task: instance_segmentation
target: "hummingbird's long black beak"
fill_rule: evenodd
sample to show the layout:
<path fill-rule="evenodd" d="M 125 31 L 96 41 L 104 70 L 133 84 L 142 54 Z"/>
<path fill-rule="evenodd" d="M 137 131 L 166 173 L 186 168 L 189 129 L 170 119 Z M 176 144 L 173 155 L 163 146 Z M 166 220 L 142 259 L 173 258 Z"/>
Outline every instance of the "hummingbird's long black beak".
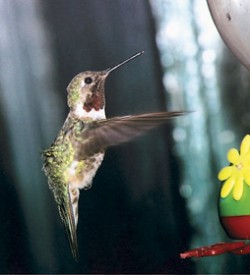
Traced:
<path fill-rule="evenodd" d="M 144 53 L 144 51 L 141 51 L 122 62 L 115 66 L 106 70 L 107 75 L 108 74 L 113 71 L 120 67 L 121 66 L 137 57 Z"/>

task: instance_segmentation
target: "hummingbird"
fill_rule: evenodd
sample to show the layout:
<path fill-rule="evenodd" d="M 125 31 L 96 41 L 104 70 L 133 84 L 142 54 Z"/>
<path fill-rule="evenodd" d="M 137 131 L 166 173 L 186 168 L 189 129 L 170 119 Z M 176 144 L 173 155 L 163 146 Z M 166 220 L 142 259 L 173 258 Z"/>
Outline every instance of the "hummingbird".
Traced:
<path fill-rule="evenodd" d="M 105 82 L 110 73 L 135 58 L 141 55 L 145 51 L 142 51 L 111 68 L 101 71 L 87 71 L 79 73 L 72 79 L 67 88 L 67 98 L 69 109 L 69 113 L 62 127 L 54 141 L 50 147 L 43 151 L 44 162 L 43 169 L 48 179 L 49 186 L 53 193 L 59 212 L 62 221 L 65 227 L 68 237 L 73 257 L 78 260 L 78 253 L 77 236 L 76 232 L 78 220 L 78 202 L 81 189 L 87 190 L 91 187 L 93 179 L 97 171 L 103 160 L 106 148 L 118 144 L 129 141 L 147 131 L 167 121 L 168 119 L 182 115 L 186 113 L 181 111 L 148 113 L 144 114 L 116 117 L 107 119 L 105 113 L 105 95 L 104 90 Z"/>

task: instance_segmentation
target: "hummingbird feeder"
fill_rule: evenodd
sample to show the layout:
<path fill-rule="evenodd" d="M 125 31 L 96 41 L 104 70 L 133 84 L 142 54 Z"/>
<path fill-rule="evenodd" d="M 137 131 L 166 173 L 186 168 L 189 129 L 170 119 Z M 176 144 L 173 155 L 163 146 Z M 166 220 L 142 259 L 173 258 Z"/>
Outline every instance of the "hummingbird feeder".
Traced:
<path fill-rule="evenodd" d="M 227 158 L 230 164 L 226 167 L 222 168 L 218 175 L 219 180 L 223 181 L 220 192 L 220 195 L 218 205 L 220 220 L 222 225 L 228 236 L 233 239 L 250 240 L 250 164 L 250 135 L 246 135 L 241 143 L 240 150 L 233 148 L 228 151 Z M 243 241 L 237 241 L 239 242 L 225 243 L 220 243 L 209 246 L 200 247 L 181 253 L 179 257 L 183 258 L 196 257 L 213 256 L 229 252 L 236 254 L 250 254 L 250 244 Z"/>

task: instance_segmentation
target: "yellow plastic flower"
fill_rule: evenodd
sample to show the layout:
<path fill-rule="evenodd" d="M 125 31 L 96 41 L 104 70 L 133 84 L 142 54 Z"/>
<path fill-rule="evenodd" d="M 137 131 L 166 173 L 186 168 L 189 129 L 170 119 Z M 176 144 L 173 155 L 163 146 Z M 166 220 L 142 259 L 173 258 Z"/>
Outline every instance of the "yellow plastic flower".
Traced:
<path fill-rule="evenodd" d="M 242 141 L 240 148 L 240 154 L 234 147 L 228 151 L 227 158 L 230 163 L 230 166 L 225 167 L 219 172 L 218 177 L 220 181 L 225 181 L 222 187 L 220 195 L 223 198 L 227 197 L 230 193 L 232 191 L 233 198 L 236 200 L 240 200 L 243 194 L 244 186 L 244 181 L 250 187 L 250 135 L 246 135 Z"/>

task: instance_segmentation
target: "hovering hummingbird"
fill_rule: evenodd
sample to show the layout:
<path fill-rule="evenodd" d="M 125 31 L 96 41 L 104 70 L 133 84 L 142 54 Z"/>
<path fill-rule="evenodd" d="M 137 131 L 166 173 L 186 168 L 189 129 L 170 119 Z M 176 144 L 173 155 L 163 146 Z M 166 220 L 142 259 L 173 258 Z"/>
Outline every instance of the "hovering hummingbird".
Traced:
<path fill-rule="evenodd" d="M 104 87 L 106 78 L 110 73 L 131 60 L 142 54 L 144 52 L 139 52 L 128 59 L 109 69 L 102 71 L 88 71 L 80 73 L 73 78 L 67 88 L 68 98 L 69 113 L 63 126 L 52 145 L 43 152 L 44 160 L 43 168 L 48 179 L 48 184 L 54 195 L 59 211 L 60 216 L 66 229 L 73 256 L 76 260 L 78 259 L 77 236 L 76 231 L 78 220 L 78 211 L 79 189 L 87 190 L 91 187 L 93 178 L 97 171 L 103 160 L 105 151 L 107 147 L 128 141 L 140 135 L 144 132 L 153 128 L 171 118 L 185 114 L 185 112 L 166 112 L 150 113 L 138 115 L 131 115 L 106 119 L 105 112 L 105 100 Z"/>

